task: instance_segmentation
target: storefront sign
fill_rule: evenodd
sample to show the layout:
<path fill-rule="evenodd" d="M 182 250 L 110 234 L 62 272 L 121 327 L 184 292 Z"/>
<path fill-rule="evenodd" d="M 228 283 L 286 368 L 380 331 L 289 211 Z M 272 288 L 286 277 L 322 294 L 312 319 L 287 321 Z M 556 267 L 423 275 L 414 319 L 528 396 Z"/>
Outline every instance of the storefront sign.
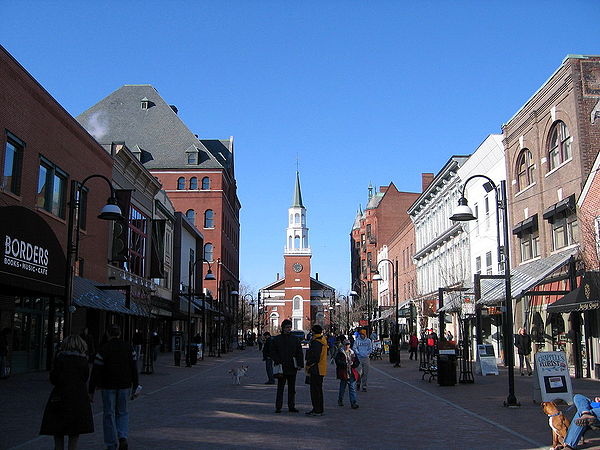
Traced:
<path fill-rule="evenodd" d="M 477 366 L 481 375 L 499 375 L 497 364 L 494 348 L 493 346 L 488 344 L 482 345 L 477 345 Z"/>
<path fill-rule="evenodd" d="M 561 399 L 570 404 L 572 403 L 572 388 L 566 355 L 564 352 L 539 352 L 535 354 L 535 362 L 536 382 L 534 388 L 534 400 L 545 401 L 553 401 L 557 399 Z M 539 394 L 535 391 L 539 391 Z"/>
<path fill-rule="evenodd" d="M 0 274 L 0 285 L 5 285 L 30 291 L 53 295 L 63 295 L 66 265 L 63 249 L 51 228 L 41 217 L 34 212 L 26 208 L 17 206 L 0 207 L 0 237 L 1 241 Z"/>

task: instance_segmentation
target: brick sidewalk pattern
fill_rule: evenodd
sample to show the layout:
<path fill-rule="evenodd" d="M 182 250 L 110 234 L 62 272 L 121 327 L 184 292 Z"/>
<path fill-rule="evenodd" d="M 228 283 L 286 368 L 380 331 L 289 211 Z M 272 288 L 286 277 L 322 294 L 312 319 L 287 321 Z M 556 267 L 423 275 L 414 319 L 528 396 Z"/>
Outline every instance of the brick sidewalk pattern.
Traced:
<path fill-rule="evenodd" d="M 173 366 L 172 354 L 161 354 L 154 374 L 140 376 L 144 394 L 129 404 L 130 420 L 130 449 L 251 449 L 259 447 L 267 449 L 342 449 L 353 448 L 376 449 L 545 449 L 551 446 L 551 434 L 546 416 L 532 400 L 533 377 L 515 377 L 515 389 L 521 408 L 504 408 L 503 403 L 508 393 L 506 370 L 501 367 L 499 376 L 475 377 L 475 383 L 444 387 L 422 380 L 416 361 L 409 361 L 403 352 L 402 368 L 394 368 L 387 360 L 373 362 L 369 382 L 369 392 L 359 394 L 360 409 L 351 410 L 346 395 L 344 408 L 337 406 L 337 383 L 332 365 L 324 383 L 325 413 L 322 417 L 307 417 L 303 412 L 311 409 L 308 386 L 304 385 L 304 374 L 300 371 L 297 382 L 297 406 L 301 414 L 288 413 L 285 406 L 281 414 L 274 414 L 275 386 L 267 385 L 264 365 L 256 347 L 224 354 L 222 358 L 207 358 L 191 368 Z M 46 372 L 17 375 L 0 382 L 0 449 L 53 449 L 52 437 L 38 435 L 43 409 L 51 388 Z M 100 396 L 97 392 L 94 405 L 95 433 L 81 436 L 79 449 L 99 449 L 103 447 Z M 589 396 L 600 395 L 600 385 L 596 380 L 573 380 L 574 391 Z M 247 364 L 250 370 L 240 386 L 233 385 L 228 369 Z M 600 448 L 600 435 L 590 432 L 583 448 Z"/>

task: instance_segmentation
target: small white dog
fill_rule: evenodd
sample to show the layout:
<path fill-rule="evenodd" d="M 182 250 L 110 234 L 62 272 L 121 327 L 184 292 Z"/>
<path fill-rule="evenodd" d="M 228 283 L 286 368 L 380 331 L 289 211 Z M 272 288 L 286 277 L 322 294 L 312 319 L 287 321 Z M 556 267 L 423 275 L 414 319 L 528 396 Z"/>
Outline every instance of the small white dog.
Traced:
<path fill-rule="evenodd" d="M 248 370 L 248 366 L 243 366 L 235 368 L 229 370 L 228 373 L 232 375 L 233 384 L 236 385 L 240 385 L 241 383 L 241 377 L 246 376 L 246 374 Z"/>

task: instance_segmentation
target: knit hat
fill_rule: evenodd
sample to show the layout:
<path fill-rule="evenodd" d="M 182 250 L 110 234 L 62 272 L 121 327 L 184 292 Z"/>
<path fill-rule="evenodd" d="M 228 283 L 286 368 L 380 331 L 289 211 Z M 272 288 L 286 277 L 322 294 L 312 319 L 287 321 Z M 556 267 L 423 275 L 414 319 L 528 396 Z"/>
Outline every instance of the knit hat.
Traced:
<path fill-rule="evenodd" d="M 343 341 L 343 345 L 350 345 L 350 341 L 346 339 L 346 340 Z"/>

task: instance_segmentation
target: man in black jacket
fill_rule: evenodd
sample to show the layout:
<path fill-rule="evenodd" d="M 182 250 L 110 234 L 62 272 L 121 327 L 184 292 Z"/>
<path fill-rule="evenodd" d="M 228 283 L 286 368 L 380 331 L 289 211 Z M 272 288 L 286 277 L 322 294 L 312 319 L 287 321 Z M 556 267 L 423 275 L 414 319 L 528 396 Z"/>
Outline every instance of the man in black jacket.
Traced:
<path fill-rule="evenodd" d="M 121 339 L 121 331 L 119 325 L 113 325 L 107 330 L 109 340 L 101 346 L 96 355 L 90 379 L 89 388 L 90 398 L 92 402 L 96 386 L 102 390 L 103 412 L 103 422 L 104 442 L 107 449 L 116 450 L 118 445 L 119 450 L 127 449 L 128 425 L 127 399 L 138 386 L 138 375 L 135 360 L 135 352 L 132 346 Z"/>
<path fill-rule="evenodd" d="M 288 408 L 289 412 L 299 412 L 295 407 L 295 388 L 297 369 L 304 367 L 304 358 L 300 340 L 291 334 L 292 322 L 286 319 L 282 323 L 282 333 L 272 339 L 271 352 L 271 356 L 275 365 L 282 364 L 282 373 L 278 378 L 276 401 L 276 413 L 280 413 L 283 403 L 283 392 L 287 381 L 288 385 Z"/>
<path fill-rule="evenodd" d="M 265 361 L 265 365 L 266 371 L 268 378 L 267 382 L 264 384 L 275 384 L 275 381 L 273 373 L 273 361 L 271 353 L 272 341 L 271 335 L 268 331 L 263 334 L 263 344 L 262 349 L 263 357 L 263 361 Z"/>

